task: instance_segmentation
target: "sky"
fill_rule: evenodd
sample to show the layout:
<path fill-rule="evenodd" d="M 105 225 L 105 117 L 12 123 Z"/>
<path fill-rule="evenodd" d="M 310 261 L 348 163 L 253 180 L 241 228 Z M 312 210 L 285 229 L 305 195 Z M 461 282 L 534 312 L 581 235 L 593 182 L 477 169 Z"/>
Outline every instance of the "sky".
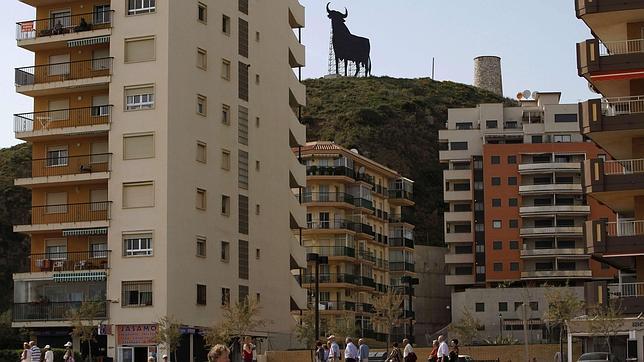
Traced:
<path fill-rule="evenodd" d="M 346 7 L 349 12 L 346 23 L 351 33 L 371 39 L 372 75 L 411 78 L 427 77 L 431 75 L 431 61 L 435 57 L 435 79 L 471 84 L 473 77 L 473 58 L 482 55 L 496 55 L 501 57 L 504 96 L 515 97 L 517 93 L 526 89 L 533 91 L 562 91 L 562 102 L 576 102 L 597 96 L 590 92 L 585 81 L 577 76 L 575 44 L 590 37 L 590 30 L 575 17 L 574 0 L 550 0 L 528 1 L 506 0 L 333 0 L 330 8 L 342 11 Z M 13 137 L 13 113 L 31 112 L 32 103 L 30 98 L 15 93 L 13 68 L 32 65 L 33 54 L 17 47 L 15 39 L 15 22 L 34 18 L 34 9 L 16 0 L 0 0 L 0 108 L 5 122 L 0 122 L 0 148 L 21 142 Z M 303 42 L 306 47 L 306 67 L 302 70 L 305 78 L 323 77 L 328 71 L 330 21 L 326 16 L 325 6 L 328 0 L 299 0 L 306 7 L 306 26 L 303 30 Z"/>

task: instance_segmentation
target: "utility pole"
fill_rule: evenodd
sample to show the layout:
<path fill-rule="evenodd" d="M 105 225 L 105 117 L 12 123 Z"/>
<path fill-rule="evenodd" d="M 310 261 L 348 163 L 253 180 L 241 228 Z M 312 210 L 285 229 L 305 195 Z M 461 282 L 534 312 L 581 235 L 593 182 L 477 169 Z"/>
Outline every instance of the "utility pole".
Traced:
<path fill-rule="evenodd" d="M 528 328 L 527 309 L 528 305 L 524 302 L 522 303 L 523 311 L 523 323 L 524 345 L 524 360 L 527 362 L 529 361 L 528 337 Z"/>
<path fill-rule="evenodd" d="M 408 276 L 404 276 L 400 279 L 402 283 L 406 283 L 407 285 L 406 289 L 408 297 L 408 302 L 410 314 L 409 319 L 409 333 L 408 338 L 413 344 L 414 340 L 413 322 L 415 318 L 415 315 L 413 311 L 412 301 L 413 293 L 413 285 L 419 284 L 419 279 Z"/>
<path fill-rule="evenodd" d="M 320 337 L 320 327 L 319 304 L 319 280 L 320 282 L 319 274 L 320 264 L 328 264 L 328 256 L 321 256 L 316 253 L 308 253 L 307 256 L 307 262 L 314 262 L 315 274 L 315 311 L 315 336 L 316 342 Z"/>

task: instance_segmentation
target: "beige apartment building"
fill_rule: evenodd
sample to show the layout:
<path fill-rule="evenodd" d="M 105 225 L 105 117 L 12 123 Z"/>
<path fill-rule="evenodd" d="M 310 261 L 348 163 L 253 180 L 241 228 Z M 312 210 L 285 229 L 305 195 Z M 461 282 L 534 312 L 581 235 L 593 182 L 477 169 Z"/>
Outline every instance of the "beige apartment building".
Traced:
<path fill-rule="evenodd" d="M 375 343 L 385 341 L 390 329 L 374 318 L 373 299 L 391 288 L 404 286 L 401 281 L 402 276 L 415 277 L 415 255 L 413 233 L 414 226 L 409 223 L 405 209 L 413 205 L 413 182 L 397 172 L 362 155 L 356 149 L 350 150 L 329 141 L 309 142 L 298 151 L 302 160 L 306 164 L 307 184 L 300 195 L 302 202 L 307 207 L 306 220 L 307 228 L 303 230 L 301 237 L 306 252 L 328 257 L 328 264 L 320 265 L 320 333 L 326 335 L 342 324 L 354 324 L 359 337 L 364 337 Z M 308 269 L 302 277 L 302 285 L 309 290 L 309 309 L 315 309 L 315 262 L 309 262 Z M 414 321 L 413 302 L 411 308 L 406 299 L 404 307 L 405 325 L 392 331 L 398 337 L 409 336 L 409 321 Z"/>
<path fill-rule="evenodd" d="M 101 326 L 93 353 L 129 362 L 165 352 L 153 339 L 158 319 L 170 315 L 183 325 L 179 361 L 206 360 L 202 331 L 221 318 L 222 305 L 249 297 L 261 301 L 262 317 L 273 322 L 253 335 L 270 339 L 272 348 L 289 348 L 294 321 L 291 310 L 306 308 L 306 294 L 293 276 L 293 271 L 306 267 L 305 252 L 291 231 L 306 226 L 305 211 L 290 189 L 306 186 L 305 170 L 290 149 L 305 144 L 305 127 L 298 122 L 298 109 L 305 104 L 305 90 L 295 72 L 304 65 L 305 51 L 298 34 L 304 24 L 304 8 L 295 0 L 255 1 L 83 0 L 20 0 L 35 8 L 36 20 L 21 21 L 16 25 L 17 45 L 34 53 L 34 65 L 16 69 L 16 92 L 33 98 L 35 109 L 14 115 L 16 137 L 33 144 L 33 161 L 24 168 L 30 173 L 14 182 L 32 190 L 32 206 L 13 230 L 31 235 L 30 269 L 14 275 L 15 285 L 13 326 L 28 328 L 42 348 L 46 343 L 58 348 L 69 339 L 70 324 L 65 311 L 96 301 L 101 307 L 93 322 Z"/>

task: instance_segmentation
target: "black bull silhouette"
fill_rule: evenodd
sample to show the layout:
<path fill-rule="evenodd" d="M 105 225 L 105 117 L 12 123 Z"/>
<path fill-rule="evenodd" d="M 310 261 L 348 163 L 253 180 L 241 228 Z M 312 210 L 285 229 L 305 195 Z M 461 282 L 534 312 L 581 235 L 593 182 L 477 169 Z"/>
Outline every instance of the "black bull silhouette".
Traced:
<path fill-rule="evenodd" d="M 335 56 L 336 74 L 338 74 L 338 64 L 341 59 L 345 64 L 345 77 L 347 74 L 347 66 L 349 61 L 356 63 L 356 70 L 355 77 L 359 74 L 361 64 L 365 69 L 365 75 L 370 77 L 371 73 L 370 44 L 369 39 L 351 34 L 344 22 L 349 13 L 345 7 L 345 14 L 329 9 L 330 2 L 326 8 L 328 15 L 332 23 L 332 40 Z"/>

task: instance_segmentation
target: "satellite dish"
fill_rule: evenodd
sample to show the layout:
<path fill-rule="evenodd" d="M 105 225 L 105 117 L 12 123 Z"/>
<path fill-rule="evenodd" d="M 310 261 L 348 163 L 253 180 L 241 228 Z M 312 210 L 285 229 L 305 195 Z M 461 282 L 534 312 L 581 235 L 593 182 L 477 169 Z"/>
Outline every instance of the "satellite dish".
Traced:
<path fill-rule="evenodd" d="M 537 98 L 538 94 L 538 93 L 539 92 L 536 91 L 532 92 L 532 96 L 535 100 Z"/>
<path fill-rule="evenodd" d="M 524 97 L 522 92 L 518 92 L 520 93 L 517 93 L 516 97 L 518 100 L 522 100 Z"/>
<path fill-rule="evenodd" d="M 527 99 L 531 97 L 532 96 L 532 92 L 531 91 L 526 89 L 522 93 L 523 97 Z"/>

